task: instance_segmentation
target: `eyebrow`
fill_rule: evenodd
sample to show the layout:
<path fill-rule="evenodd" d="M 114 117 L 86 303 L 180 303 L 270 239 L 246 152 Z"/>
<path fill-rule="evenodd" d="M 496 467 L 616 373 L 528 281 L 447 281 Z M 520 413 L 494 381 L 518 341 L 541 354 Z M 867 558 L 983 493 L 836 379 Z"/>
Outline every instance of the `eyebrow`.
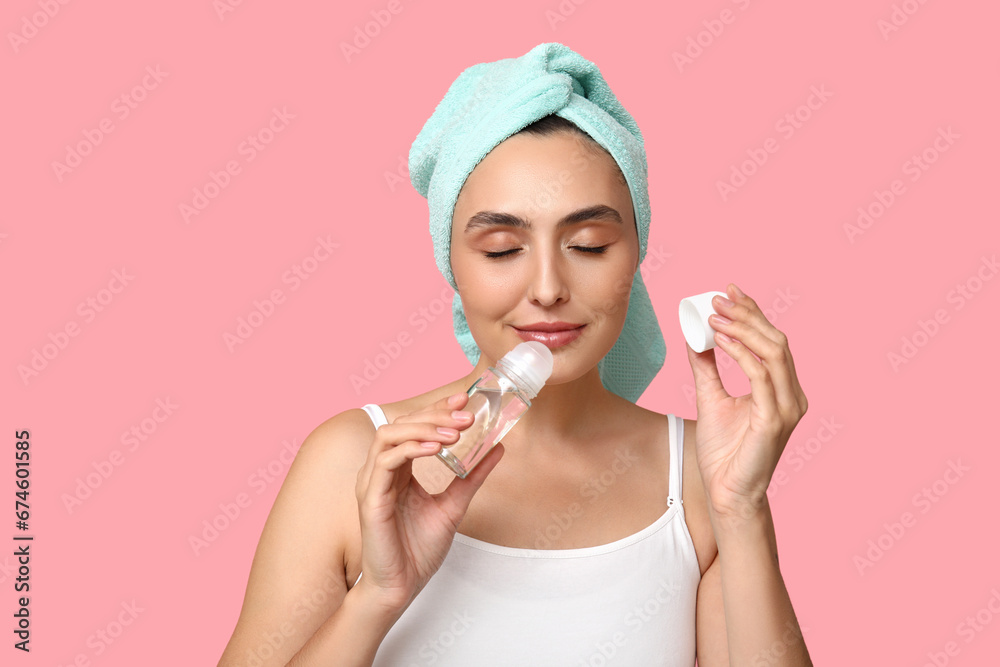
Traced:
<path fill-rule="evenodd" d="M 480 227 L 505 226 L 528 230 L 532 229 L 532 223 L 525 218 L 509 213 L 490 211 L 480 211 L 470 217 L 465 229 L 465 233 L 469 233 Z M 622 218 L 616 210 L 608 206 L 601 204 L 579 209 L 568 214 L 558 221 L 556 228 L 560 229 L 575 224 L 592 220 L 608 220 L 622 225 Z"/>

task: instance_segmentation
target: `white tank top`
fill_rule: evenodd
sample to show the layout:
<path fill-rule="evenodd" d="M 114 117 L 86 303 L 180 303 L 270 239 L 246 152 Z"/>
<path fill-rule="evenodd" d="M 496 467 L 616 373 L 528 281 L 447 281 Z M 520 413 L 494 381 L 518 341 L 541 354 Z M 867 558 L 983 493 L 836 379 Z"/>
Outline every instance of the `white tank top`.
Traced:
<path fill-rule="evenodd" d="M 385 636 L 372 667 L 408 667 L 422 665 L 460 667 L 501 665 L 559 667 L 642 666 L 693 667 L 695 659 L 695 616 L 697 591 L 701 577 L 694 546 L 686 525 L 682 501 L 683 420 L 669 413 L 669 497 L 667 510 L 654 523 L 632 535 L 604 545 L 571 549 L 523 549 L 495 545 L 457 533 L 442 565 Z M 378 404 L 363 405 L 377 427 L 388 422 Z M 568 515 L 553 517 L 552 534 L 566 523 Z M 581 495 L 583 508 L 588 501 Z"/>

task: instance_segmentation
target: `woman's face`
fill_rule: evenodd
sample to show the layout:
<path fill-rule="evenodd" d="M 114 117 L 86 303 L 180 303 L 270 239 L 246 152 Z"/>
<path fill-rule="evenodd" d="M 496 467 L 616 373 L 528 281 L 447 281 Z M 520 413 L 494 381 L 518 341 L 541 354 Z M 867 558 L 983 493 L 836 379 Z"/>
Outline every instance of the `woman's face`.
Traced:
<path fill-rule="evenodd" d="M 624 325 L 633 277 L 638 267 L 638 242 L 630 194 L 612 157 L 575 133 L 561 132 L 546 136 L 522 134 L 512 136 L 493 149 L 471 172 L 456 202 L 451 235 L 451 265 L 471 333 L 490 365 L 526 339 L 517 332 L 535 324 L 559 322 L 582 327 L 574 340 L 560 345 L 558 341 L 547 341 L 556 362 L 549 383 L 556 384 L 575 379 L 593 368 L 611 350 Z"/>

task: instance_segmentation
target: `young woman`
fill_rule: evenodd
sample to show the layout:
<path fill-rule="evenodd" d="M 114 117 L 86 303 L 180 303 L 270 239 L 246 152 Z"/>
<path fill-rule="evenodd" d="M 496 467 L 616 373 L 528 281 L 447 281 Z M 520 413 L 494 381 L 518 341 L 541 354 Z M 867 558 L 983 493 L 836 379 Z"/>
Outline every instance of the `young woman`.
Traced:
<path fill-rule="evenodd" d="M 783 449 L 807 407 L 785 337 L 734 284 L 713 302 L 717 345 L 734 358 L 751 381 L 750 395 L 730 397 L 721 384 L 713 350 L 687 353 L 696 383 L 698 422 L 647 410 L 608 388 L 612 375 L 628 386 L 629 372 L 606 361 L 632 328 L 648 211 L 636 203 L 644 194 L 630 164 L 565 117 L 541 111 L 537 120 L 487 146 L 484 158 L 470 161 L 453 203 L 445 201 L 450 227 L 443 256 L 456 288 L 456 334 L 474 340 L 479 359 L 465 376 L 401 401 L 345 410 L 318 427 L 301 446 L 268 518 L 255 556 L 240 618 L 219 665 L 671 665 L 701 665 L 811 665 L 778 565 L 774 529 L 765 491 Z M 435 455 L 471 424 L 466 391 L 487 368 L 523 340 L 542 340 L 555 356 L 552 375 L 521 420 L 465 479 L 455 478 Z M 547 75 L 556 70 L 582 78 L 578 55 L 561 45 L 545 44 L 523 56 Z M 467 90 L 481 99 L 461 107 L 466 115 L 497 104 L 482 87 Z M 638 358 L 657 347 L 657 340 L 628 339 Z M 584 92 L 596 90 L 591 67 Z"/>

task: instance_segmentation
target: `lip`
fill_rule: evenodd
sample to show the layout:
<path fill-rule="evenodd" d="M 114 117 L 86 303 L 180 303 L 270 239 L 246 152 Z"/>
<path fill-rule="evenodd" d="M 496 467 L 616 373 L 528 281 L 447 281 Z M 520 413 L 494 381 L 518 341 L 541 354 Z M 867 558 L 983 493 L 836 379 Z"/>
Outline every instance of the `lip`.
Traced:
<path fill-rule="evenodd" d="M 523 327 L 514 327 L 522 331 L 555 332 L 569 330 L 578 328 L 584 325 L 575 324 L 559 321 L 554 322 L 538 322 L 527 325 Z"/>
<path fill-rule="evenodd" d="M 579 325 L 563 322 L 539 322 L 527 325 L 523 328 L 513 327 L 516 333 L 525 341 L 537 341 L 551 348 L 561 347 L 578 338 L 581 334 L 586 325 Z"/>

